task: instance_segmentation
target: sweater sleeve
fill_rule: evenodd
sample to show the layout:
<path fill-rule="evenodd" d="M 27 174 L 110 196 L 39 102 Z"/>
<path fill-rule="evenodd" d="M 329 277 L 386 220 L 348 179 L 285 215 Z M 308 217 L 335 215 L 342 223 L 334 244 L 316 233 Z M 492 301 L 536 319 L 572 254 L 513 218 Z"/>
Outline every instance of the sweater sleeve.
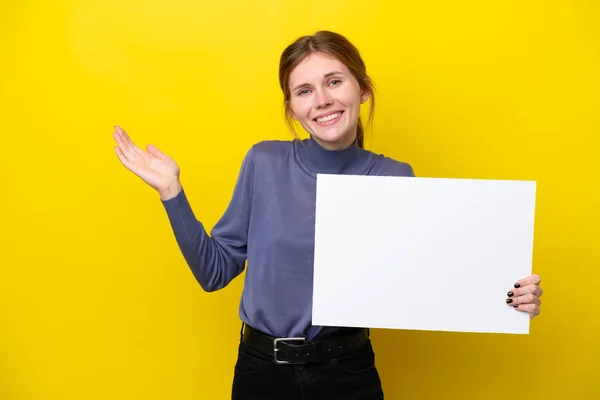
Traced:
<path fill-rule="evenodd" d="M 165 209 L 179 247 L 187 263 L 196 279 L 204 290 L 208 292 L 218 290 L 223 288 L 244 270 L 247 254 L 247 240 L 253 192 L 254 172 L 253 149 L 251 148 L 244 159 L 241 168 L 230 202 L 224 214 L 215 225 L 209 237 L 201 221 L 197 220 L 183 190 L 175 197 L 162 202 Z"/>

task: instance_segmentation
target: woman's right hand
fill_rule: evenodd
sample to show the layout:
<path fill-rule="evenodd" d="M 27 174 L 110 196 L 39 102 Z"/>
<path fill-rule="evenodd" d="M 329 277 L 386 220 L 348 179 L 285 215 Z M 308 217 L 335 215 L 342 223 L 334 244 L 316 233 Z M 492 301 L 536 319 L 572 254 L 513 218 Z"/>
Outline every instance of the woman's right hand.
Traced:
<path fill-rule="evenodd" d="M 167 200 L 177 195 L 182 189 L 179 177 L 180 171 L 178 166 L 174 160 L 170 157 L 161 152 L 158 148 L 150 144 L 146 148 L 147 152 L 136 146 L 124 130 L 117 126 L 112 134 L 118 145 L 114 148 L 118 158 L 125 167 L 136 175 L 149 185 L 158 191 L 162 200 Z"/>

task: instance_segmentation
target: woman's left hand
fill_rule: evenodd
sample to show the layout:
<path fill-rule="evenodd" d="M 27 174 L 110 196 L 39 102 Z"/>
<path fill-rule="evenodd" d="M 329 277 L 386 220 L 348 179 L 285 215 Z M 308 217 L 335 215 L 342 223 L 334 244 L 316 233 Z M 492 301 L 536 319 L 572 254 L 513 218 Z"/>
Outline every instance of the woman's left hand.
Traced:
<path fill-rule="evenodd" d="M 507 305 L 512 306 L 517 310 L 529 313 L 530 319 L 532 319 L 540 313 L 541 300 L 538 298 L 544 293 L 540 286 L 541 279 L 536 273 L 516 282 L 513 289 L 510 290 L 507 294 L 508 298 L 506 300 Z"/>

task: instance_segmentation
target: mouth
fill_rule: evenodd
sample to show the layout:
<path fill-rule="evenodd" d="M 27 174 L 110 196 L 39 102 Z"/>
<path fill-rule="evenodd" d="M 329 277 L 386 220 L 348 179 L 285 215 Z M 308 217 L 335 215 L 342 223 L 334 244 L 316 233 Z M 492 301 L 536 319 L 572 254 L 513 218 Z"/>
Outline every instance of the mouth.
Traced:
<path fill-rule="evenodd" d="M 332 125 L 338 122 L 342 115 L 344 111 L 336 111 L 329 114 L 312 119 L 320 126 L 327 126 Z"/>

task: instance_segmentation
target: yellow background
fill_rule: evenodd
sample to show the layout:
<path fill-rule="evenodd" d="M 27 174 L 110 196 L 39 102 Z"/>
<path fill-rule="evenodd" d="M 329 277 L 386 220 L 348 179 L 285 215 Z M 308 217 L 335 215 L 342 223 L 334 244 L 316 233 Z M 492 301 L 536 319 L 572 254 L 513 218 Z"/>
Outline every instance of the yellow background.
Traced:
<path fill-rule="evenodd" d="M 157 194 L 121 166 L 113 151 L 112 125 L 121 124 L 141 146 L 151 142 L 176 159 L 182 170 L 182 180 L 198 217 L 211 229 L 228 202 L 243 155 L 252 144 L 262 139 L 290 139 L 283 120 L 277 73 L 280 52 L 296 37 L 325 28 L 343 33 L 359 47 L 378 88 L 374 132 L 367 135 L 367 148 L 412 164 L 418 176 L 537 180 L 538 184 L 533 271 L 541 274 L 544 305 L 528 336 L 380 330 L 372 334 L 384 387 L 388 399 L 600 399 L 599 301 L 599 239 L 600 25 L 600 4 L 597 0 L 401 1 L 214 1 L 180 0 L 150 2 L 138 0 L 73 1 L 3 0 L 0 4 L 1 239 L 0 264 L 0 399 L 228 399 L 240 325 L 236 312 L 243 281 L 239 278 L 223 291 L 203 293 L 180 255 Z M 428 295 L 427 282 L 409 282 L 422 287 L 423 297 Z"/>

